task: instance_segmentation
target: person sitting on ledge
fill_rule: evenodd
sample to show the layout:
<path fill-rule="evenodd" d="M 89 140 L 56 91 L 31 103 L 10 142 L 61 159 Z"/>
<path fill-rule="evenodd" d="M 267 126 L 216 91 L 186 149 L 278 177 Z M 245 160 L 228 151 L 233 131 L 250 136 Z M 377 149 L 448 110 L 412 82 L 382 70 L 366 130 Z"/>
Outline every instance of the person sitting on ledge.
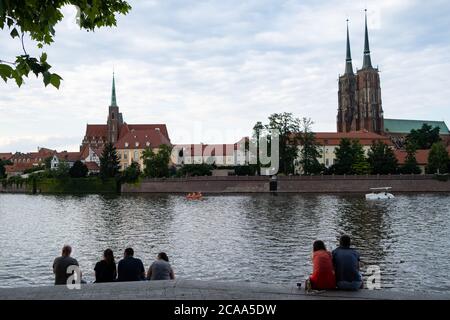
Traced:
<path fill-rule="evenodd" d="M 94 269 L 95 273 L 95 283 L 110 282 L 116 281 L 117 273 L 116 265 L 113 252 L 111 249 L 106 249 L 103 254 L 103 258 L 101 261 L 97 262 Z"/>
<path fill-rule="evenodd" d="M 332 253 L 336 279 L 337 288 L 343 290 L 357 290 L 363 287 L 363 283 L 361 274 L 359 270 L 360 254 L 354 249 L 350 248 L 351 242 L 351 238 L 347 235 L 343 235 L 340 239 L 340 246 L 334 250 Z"/>
<path fill-rule="evenodd" d="M 145 280 L 145 271 L 144 266 L 141 260 L 133 257 L 134 255 L 134 251 L 131 247 L 124 250 L 124 258 L 118 262 L 118 281 L 136 281 Z"/>
<path fill-rule="evenodd" d="M 160 252 L 157 256 L 157 260 L 152 263 L 148 270 L 147 275 L 147 279 L 150 280 L 171 280 L 175 279 L 174 273 L 172 268 L 169 262 L 169 259 L 166 253 L 162 252 Z"/>
<path fill-rule="evenodd" d="M 63 245 L 62 252 L 61 256 L 56 258 L 53 263 L 53 272 L 55 275 L 55 285 L 66 285 L 69 278 L 73 273 L 67 273 L 68 267 L 71 266 L 79 266 L 77 260 L 71 257 L 72 249 L 70 245 Z M 80 277 L 81 279 L 81 272 Z"/>
<path fill-rule="evenodd" d="M 313 273 L 306 282 L 305 289 L 309 291 L 310 289 L 319 290 L 323 290 L 336 289 L 336 282 L 331 254 L 328 250 L 327 252 L 324 242 L 320 240 L 318 240 L 313 243 L 312 261 L 313 263 Z"/>

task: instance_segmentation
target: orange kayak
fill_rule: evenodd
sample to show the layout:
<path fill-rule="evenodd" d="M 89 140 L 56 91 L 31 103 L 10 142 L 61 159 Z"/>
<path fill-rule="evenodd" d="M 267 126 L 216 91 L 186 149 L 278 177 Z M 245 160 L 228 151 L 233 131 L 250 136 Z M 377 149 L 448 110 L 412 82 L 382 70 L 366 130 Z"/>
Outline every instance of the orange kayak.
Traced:
<path fill-rule="evenodd" d="M 198 200 L 202 199 L 203 196 L 201 195 L 188 195 L 187 194 L 186 199 L 191 200 Z"/>

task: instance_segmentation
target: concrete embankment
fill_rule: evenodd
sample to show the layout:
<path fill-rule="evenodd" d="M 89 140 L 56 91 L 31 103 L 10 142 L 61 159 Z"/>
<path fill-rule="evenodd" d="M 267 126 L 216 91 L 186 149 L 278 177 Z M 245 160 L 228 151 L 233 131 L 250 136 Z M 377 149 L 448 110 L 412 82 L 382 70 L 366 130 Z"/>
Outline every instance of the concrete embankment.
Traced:
<path fill-rule="evenodd" d="M 394 175 L 390 176 L 296 176 L 278 177 L 275 188 L 277 193 L 367 193 L 370 188 L 379 187 L 393 187 L 392 192 L 430 193 L 439 192 L 450 193 L 450 181 L 438 181 L 434 175 Z M 136 184 L 128 184 L 122 185 L 122 193 L 186 193 L 196 191 L 206 193 L 267 193 L 272 191 L 275 183 L 268 177 L 249 177 L 230 176 L 228 177 L 199 177 L 179 178 L 157 179 L 145 179 Z"/>
<path fill-rule="evenodd" d="M 115 300 L 119 299 L 130 300 L 211 300 L 242 300 L 246 299 L 257 300 L 375 300 L 428 300 L 432 299 L 445 300 L 450 299 L 450 294 L 427 294 L 423 292 L 401 292 L 390 290 L 362 290 L 355 292 L 331 291 L 324 291 L 308 293 L 304 290 L 297 288 L 295 284 L 289 285 L 273 285 L 256 283 L 238 282 L 202 281 L 178 279 L 174 281 L 148 281 L 121 283 L 93 284 L 82 285 L 80 289 L 69 290 L 66 286 L 60 286 L 0 289 L 0 300 L 17 300 L 29 299 L 38 300 Z"/>

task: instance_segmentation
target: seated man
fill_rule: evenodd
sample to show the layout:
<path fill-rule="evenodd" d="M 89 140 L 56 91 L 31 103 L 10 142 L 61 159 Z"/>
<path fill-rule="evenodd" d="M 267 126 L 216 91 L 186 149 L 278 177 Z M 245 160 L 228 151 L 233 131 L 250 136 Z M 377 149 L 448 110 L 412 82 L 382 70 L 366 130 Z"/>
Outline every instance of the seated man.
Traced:
<path fill-rule="evenodd" d="M 144 266 L 141 260 L 133 257 L 134 255 L 134 250 L 131 248 L 126 248 L 124 254 L 124 258 L 118 262 L 118 276 L 117 281 L 136 281 L 145 280 L 145 271 Z"/>
<path fill-rule="evenodd" d="M 340 239 L 340 246 L 332 251 L 333 262 L 335 270 L 336 284 L 338 289 L 345 290 L 357 290 L 361 288 L 363 284 L 361 275 L 359 271 L 359 266 L 360 256 L 358 252 L 354 249 L 350 248 L 351 242 L 350 237 L 344 234 Z"/>
<path fill-rule="evenodd" d="M 67 273 L 68 267 L 73 265 L 77 266 L 79 265 L 76 259 L 70 257 L 72 250 L 71 246 L 65 245 L 62 250 L 62 255 L 54 260 L 53 267 L 53 271 L 55 275 L 55 285 L 66 285 L 68 278 L 72 275 Z M 81 278 L 81 272 L 80 275 Z"/>

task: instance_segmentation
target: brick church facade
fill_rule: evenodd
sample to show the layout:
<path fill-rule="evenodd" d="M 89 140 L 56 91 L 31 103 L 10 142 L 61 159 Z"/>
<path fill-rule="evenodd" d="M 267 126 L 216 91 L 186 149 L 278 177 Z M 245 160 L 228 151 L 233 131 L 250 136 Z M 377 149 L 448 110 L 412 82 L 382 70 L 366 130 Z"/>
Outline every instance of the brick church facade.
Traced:
<path fill-rule="evenodd" d="M 379 70 L 372 66 L 370 51 L 367 21 L 367 16 L 366 14 L 365 25 L 365 32 L 364 55 L 363 66 L 355 74 L 353 69 L 348 26 L 347 24 L 347 43 L 346 66 L 344 75 L 339 77 L 337 128 L 338 132 L 366 131 L 381 134 L 384 132 L 384 125 Z"/>
<path fill-rule="evenodd" d="M 133 162 L 139 163 L 143 167 L 141 156 L 143 151 L 148 148 L 157 151 L 162 144 L 171 146 L 167 128 L 165 124 L 129 124 L 125 122 L 117 104 L 115 84 L 115 80 L 113 75 L 111 103 L 108 109 L 108 115 L 106 124 L 87 124 L 86 128 L 86 132 L 81 144 L 80 149 L 82 153 L 89 149 L 94 151 L 100 155 L 105 145 L 111 143 L 116 147 L 120 162 L 121 169 L 124 170 Z"/>

